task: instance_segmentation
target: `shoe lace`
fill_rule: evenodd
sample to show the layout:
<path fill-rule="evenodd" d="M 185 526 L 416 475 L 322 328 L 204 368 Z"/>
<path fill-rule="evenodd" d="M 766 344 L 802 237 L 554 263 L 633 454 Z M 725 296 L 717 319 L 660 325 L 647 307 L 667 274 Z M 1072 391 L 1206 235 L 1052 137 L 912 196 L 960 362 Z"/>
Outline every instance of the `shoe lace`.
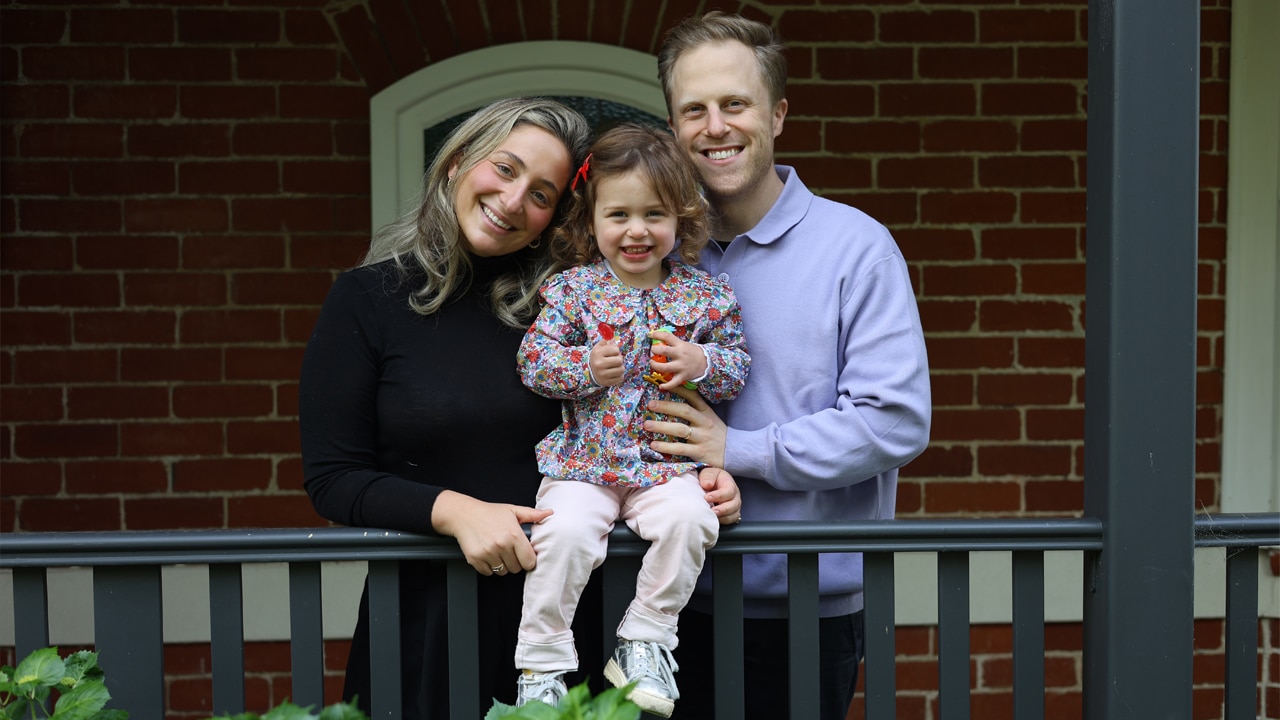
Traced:
<path fill-rule="evenodd" d="M 522 696 L 529 699 L 541 699 L 549 695 L 558 702 L 564 694 L 562 687 L 563 683 L 562 678 L 563 673 L 549 672 L 551 673 L 534 673 L 530 675 L 521 675 L 518 679 L 518 683 L 523 689 Z"/>
<path fill-rule="evenodd" d="M 636 664 L 640 677 L 633 679 L 651 678 L 670 689 L 674 698 L 679 698 L 677 687 L 674 678 L 674 673 L 680 669 L 670 650 L 665 646 L 655 642 L 635 641 L 637 659 L 643 661 Z"/>

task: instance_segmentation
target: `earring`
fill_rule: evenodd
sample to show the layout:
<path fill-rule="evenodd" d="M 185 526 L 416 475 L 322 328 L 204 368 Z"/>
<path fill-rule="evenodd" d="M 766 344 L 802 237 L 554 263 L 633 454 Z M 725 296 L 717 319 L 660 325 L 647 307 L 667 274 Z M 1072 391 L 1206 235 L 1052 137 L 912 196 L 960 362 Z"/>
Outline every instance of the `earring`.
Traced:
<path fill-rule="evenodd" d="M 537 249 L 540 245 L 542 238 L 540 234 L 535 240 L 527 246 L 532 249 Z"/>

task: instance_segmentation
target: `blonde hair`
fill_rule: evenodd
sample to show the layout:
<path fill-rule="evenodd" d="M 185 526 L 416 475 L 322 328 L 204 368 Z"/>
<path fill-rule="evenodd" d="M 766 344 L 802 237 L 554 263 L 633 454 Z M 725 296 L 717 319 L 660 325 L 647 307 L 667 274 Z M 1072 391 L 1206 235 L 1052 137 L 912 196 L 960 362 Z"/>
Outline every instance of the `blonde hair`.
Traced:
<path fill-rule="evenodd" d="M 514 128 L 527 124 L 547 131 L 565 146 L 574 168 L 582 160 L 592 132 L 586 121 L 577 111 L 548 98 L 509 98 L 481 108 L 450 133 L 424 175 L 423 183 L 414 203 L 414 209 L 375 232 L 361 266 L 393 260 L 404 277 L 412 267 L 426 275 L 425 284 L 410 295 L 409 304 L 419 315 L 433 314 L 470 281 L 472 261 L 461 233 L 455 205 L 455 189 L 450 182 L 450 169 L 456 166 L 456 176 L 464 175 L 500 146 Z M 525 328 L 538 311 L 538 288 L 552 271 L 552 260 L 547 252 L 535 252 L 529 262 L 495 280 L 489 290 L 489 302 L 496 317 L 513 328 Z"/>
<path fill-rule="evenodd" d="M 677 252 L 684 263 L 695 264 L 707 242 L 709 233 L 708 204 L 703 195 L 694 169 L 670 132 L 639 124 L 623 123 L 607 131 L 592 145 L 585 177 L 576 177 L 577 184 L 563 222 L 552 235 L 551 252 L 558 270 L 595 261 L 601 254 L 592 232 L 593 218 L 598 182 L 636 171 L 651 185 L 664 207 L 676 217 Z"/>
<path fill-rule="evenodd" d="M 658 54 L 659 77 L 670 117 L 675 117 L 672 101 L 671 76 L 676 62 L 682 54 L 708 43 L 728 41 L 740 42 L 754 52 L 761 76 L 769 90 L 771 103 L 776 104 L 785 98 L 787 73 L 784 44 L 770 27 L 745 17 L 716 10 L 699 17 L 690 17 L 670 29 L 666 34 Z"/>

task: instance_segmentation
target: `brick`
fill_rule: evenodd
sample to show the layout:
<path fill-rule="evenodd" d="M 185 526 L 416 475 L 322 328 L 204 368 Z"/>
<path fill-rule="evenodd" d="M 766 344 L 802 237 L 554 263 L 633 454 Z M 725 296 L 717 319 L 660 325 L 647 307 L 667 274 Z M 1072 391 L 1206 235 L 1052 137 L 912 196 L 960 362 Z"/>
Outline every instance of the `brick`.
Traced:
<path fill-rule="evenodd" d="M 928 152 L 949 152 L 972 151 L 1011 152 L 1017 147 L 1017 130 L 1014 124 L 1008 121 L 974 120 L 940 120 L 926 123 L 923 128 L 923 137 L 924 149 Z"/>
<path fill-rule="evenodd" d="M 65 85 L 27 85 L 6 83 L 0 96 L 0 107 L 6 120 L 49 118 L 53 119 L 66 118 L 70 113 L 70 91 Z"/>
<path fill-rule="evenodd" d="M 1021 196 L 1020 216 L 1023 222 L 1032 223 L 1061 224 L 1085 224 L 1086 192 L 1079 192 L 1024 192 Z"/>
<path fill-rule="evenodd" d="M 1012 78 L 1014 74 L 1014 51 L 1010 48 L 978 47 L 919 47 L 919 76 L 924 79 L 973 79 L 980 80 L 996 78 Z"/>
<path fill-rule="evenodd" d="M 370 164 L 366 161 L 285 161 L 283 165 L 283 187 L 285 192 L 293 194 L 366 194 L 370 185 Z"/>
<path fill-rule="evenodd" d="M 901 469 L 897 489 L 894 513 L 896 517 L 919 514 L 923 506 L 923 488 L 921 482 L 910 482 L 908 479 L 914 476 L 915 471 L 910 467 L 916 462 L 913 461 Z"/>
<path fill-rule="evenodd" d="M 64 274 L 42 273 L 37 275 L 25 275 L 18 278 L 17 293 L 19 302 L 26 307 L 45 307 L 67 309 L 88 307 L 95 308 L 120 306 L 119 278 L 115 274 L 87 273 Z"/>
<path fill-rule="evenodd" d="M 119 47 L 37 46 L 23 48 L 21 52 L 23 73 L 27 80 L 43 81 L 56 80 L 87 81 L 123 81 L 125 76 L 125 50 Z M 6 23 L 10 16 L 6 13 Z"/>
<path fill-rule="evenodd" d="M 335 43 L 337 38 L 324 15 L 321 11 L 314 9 L 285 10 L 284 17 L 284 28 L 285 38 L 288 43 L 296 45 L 305 44 L 315 44 L 326 45 Z"/>
<path fill-rule="evenodd" d="M 931 367 L 936 370 L 953 369 L 1003 368 L 1012 366 L 1014 357 L 1014 342 L 1012 338 L 990 337 L 931 337 L 926 339 Z"/>
<path fill-rule="evenodd" d="M 1084 366 L 1084 344 L 1083 337 L 1068 337 L 1062 338 L 1043 337 L 1039 338 L 1018 338 L 1018 362 L 1021 367 L 1056 367 L 1079 368 Z"/>
<path fill-rule="evenodd" d="M 121 227 L 121 203 L 115 200 L 25 199 L 19 203 L 19 221 L 24 231 L 39 232 L 58 232 L 73 233 L 118 231 Z"/>
<path fill-rule="evenodd" d="M 1083 295 L 1085 291 L 1085 264 L 1081 263 L 1053 263 L 1024 265 L 1022 269 L 1023 290 L 1025 294 L 1032 295 L 1040 294 L 1049 295 Z"/>
<path fill-rule="evenodd" d="M 876 89 L 869 85 L 859 84 L 810 83 L 796 82 L 788 82 L 787 91 L 789 106 L 789 115 L 801 117 L 817 114 L 828 117 L 870 117 L 876 114 Z M 881 112 L 886 115 L 901 115 L 901 113 L 893 113 Z"/>
<path fill-rule="evenodd" d="M 289 254 L 291 267 L 302 269 L 345 269 L 357 266 L 369 248 L 368 235 L 330 236 L 304 235 L 289 238 Z M 271 265 L 258 265 L 257 267 L 265 269 Z"/>
<path fill-rule="evenodd" d="M 232 51 L 223 48 L 183 47 L 135 47 L 129 49 L 129 64 L 131 80 L 153 82 L 161 81 L 198 83 L 203 82 L 232 82 Z"/>
<path fill-rule="evenodd" d="M 1051 301 L 1016 301 L 984 300 L 979 309 L 979 329 L 984 332 L 1067 331 L 1074 329 L 1073 305 Z"/>
<path fill-rule="evenodd" d="M 19 79 L 19 75 L 21 63 L 19 52 L 16 48 L 4 46 L 0 45 L 0 82 L 7 83 L 14 83 Z M 8 135 L 13 132 L 13 128 L 7 128 L 5 134 Z M 9 153 L 5 152 L 0 154 L 8 155 Z"/>
<path fill-rule="evenodd" d="M 115 350 L 27 350 L 14 353 L 13 382 L 26 385 L 86 382 L 108 382 L 117 380 L 118 366 Z M 6 343 L 10 342 L 6 332 Z"/>
<path fill-rule="evenodd" d="M 981 107 L 983 116 L 1004 116 L 1027 117 L 1062 115 L 1074 115 L 1079 113 L 1081 92 L 1075 85 L 1067 83 L 1021 83 L 985 83 L 981 89 Z"/>
<path fill-rule="evenodd" d="M 298 370 L 301 366 L 302 348 L 247 348 L 231 347 L 226 350 L 226 379 L 247 380 L 274 380 L 286 378 L 296 378 Z"/>
<path fill-rule="evenodd" d="M 367 4 L 346 8 L 330 16 L 341 40 L 341 45 L 346 51 L 346 60 L 353 63 L 360 77 L 364 79 L 370 93 L 375 93 L 396 81 L 398 73 L 378 36 L 378 31 L 368 13 Z M 451 24 L 455 31 L 464 27 L 473 27 L 483 32 L 484 23 L 478 20 L 475 26 L 464 26 L 456 16 Z M 436 23 L 443 24 L 437 18 Z"/>
<path fill-rule="evenodd" d="M 590 41 L 605 43 L 616 45 L 620 42 L 622 35 L 622 27 L 626 17 L 624 5 L 606 3 L 592 6 Z M 505 23 L 491 22 L 491 30 L 494 44 L 505 42 L 519 42 L 521 38 L 518 25 L 510 13 L 501 13 L 502 17 L 509 21 Z M 500 6 L 500 2 L 489 1 L 491 7 Z M 507 28 L 506 33 L 500 33 L 499 28 Z M 490 14 L 491 21 L 495 19 L 496 14 Z"/>
<path fill-rule="evenodd" d="M 978 159 L 978 183 L 981 187 L 989 189 L 1000 187 L 1075 187 L 1079 185 L 1075 173 L 1076 168 L 1074 159 L 1066 156 L 1010 156 L 1008 157 L 987 157 Z"/>
<path fill-rule="evenodd" d="M 17 161 L 0 164 L 0 185 L 10 195 L 70 195 L 70 164 L 63 162 L 27 162 Z"/>
<path fill-rule="evenodd" d="M 893 235 L 904 257 L 910 262 L 926 261 L 971 260 L 975 258 L 975 248 L 973 231 L 967 229 L 919 228 L 894 228 Z"/>
<path fill-rule="evenodd" d="M 972 406 L 975 401 L 975 377 L 970 373 L 931 373 L 931 392 L 934 408 L 953 406 Z"/>
<path fill-rule="evenodd" d="M 1223 399 L 1223 373 L 1219 368 L 1214 370 L 1197 372 L 1196 377 L 1196 404 L 1220 404 Z"/>
<path fill-rule="evenodd" d="M 427 47 L 419 36 L 419 29 L 415 28 L 411 12 L 406 4 L 390 0 L 374 0 L 369 5 L 369 9 L 391 62 L 402 77 L 411 74 L 427 64 Z M 500 40 L 495 37 L 494 45 L 523 41 L 519 20 L 516 13 L 508 12 L 509 6 L 502 6 L 500 10 L 489 15 L 494 32 L 498 32 L 495 26 L 503 20 L 509 20 L 508 25 L 513 28 L 513 33 Z"/>
<path fill-rule="evenodd" d="M 259 417 L 269 415 L 274 408 L 274 398 L 271 388 L 265 385 L 240 385 L 223 383 L 218 385 L 184 385 L 173 388 L 174 414 L 180 418 L 208 418 Z"/>
<path fill-rule="evenodd" d="M 212 458 L 197 460 L 185 460 L 175 463 L 173 474 L 174 492 L 209 492 L 218 493 L 232 491 L 267 490 L 271 485 L 273 468 L 270 460 L 257 458 Z"/>
<path fill-rule="evenodd" d="M 327 198 L 232 199 L 232 228 L 238 232 L 288 231 L 293 232 L 323 232 L 332 230 L 334 226 L 334 211 L 331 203 Z"/>
<path fill-rule="evenodd" d="M 62 489 L 62 471 L 60 463 L 54 462 L 6 462 L 1 466 L 4 480 L 4 494 L 10 497 L 52 495 L 58 495 Z M 19 419 L 8 417 L 8 409 L 6 406 L 6 420 Z M 6 401 L 10 395 L 5 394 Z"/>
<path fill-rule="evenodd" d="M 126 499 L 124 503 L 124 525 L 129 530 L 166 530 L 220 528 L 225 527 L 223 498 L 211 498 L 159 497 L 154 498 Z"/>
<path fill-rule="evenodd" d="M 338 52 L 332 48 L 264 47 L 240 48 L 235 51 L 236 65 L 236 79 L 242 81 L 270 81 L 315 82 L 333 80 L 338 77 L 339 57 Z"/>
<path fill-rule="evenodd" d="M 972 158 L 962 157 L 943 157 L 932 156 L 911 158 L 883 158 L 876 163 L 876 184 L 881 189 L 900 188 L 945 188 L 962 189 L 974 187 L 974 164 Z"/>
<path fill-rule="evenodd" d="M 921 212 L 923 221 L 930 224 L 965 224 L 969 223 L 990 224 L 1006 224 L 1013 221 L 1017 207 L 1017 196 L 1007 192 L 979 192 L 928 192 L 921 199 Z"/>
<path fill-rule="evenodd" d="M 73 262 L 72 247 L 70 238 L 45 236 L 35 237 L 20 237 L 12 235 L 0 236 L 0 264 L 6 271 L 57 270 L 70 270 Z"/>
<path fill-rule="evenodd" d="M 1077 40 L 1076 27 L 1076 15 L 1073 11 L 1031 9 L 1003 10 L 984 10 L 979 13 L 979 38 L 982 43 L 1019 42 L 1071 42 Z"/>
<path fill-rule="evenodd" d="M 300 442 L 296 421 L 257 421 L 232 421 L 227 423 L 227 451 L 234 454 L 300 454 Z"/>
<path fill-rule="evenodd" d="M 198 236 L 187 238 L 182 245 L 182 263 L 185 268 L 194 269 L 255 268 L 263 269 L 284 266 L 285 257 L 283 240 L 277 236 L 233 236 Z"/>
<path fill-rule="evenodd" d="M 1011 446 L 984 445 L 978 449 L 978 472 L 984 476 L 1015 475 L 1032 476 L 1065 476 L 1071 472 L 1071 448 L 1065 445 L 1047 445 L 1023 444 Z"/>
<path fill-rule="evenodd" d="M 299 156 L 329 156 L 333 151 L 332 124 L 320 122 L 246 122 L 237 124 L 232 134 L 232 146 L 236 155 L 260 155 L 276 157 Z"/>
<path fill-rule="evenodd" d="M 230 126 L 218 123 L 180 124 L 170 125 L 141 123 L 130 126 L 128 144 L 130 155 L 142 157 L 222 157 L 230 154 Z"/>
<path fill-rule="evenodd" d="M 919 82 L 908 84 L 881 83 L 878 90 L 878 100 L 881 116 L 902 118 L 940 116 L 973 116 L 977 111 L 977 99 L 974 87 L 968 84 L 952 83 L 930 83 Z"/>
<path fill-rule="evenodd" d="M 66 477 L 67 493 L 74 495 L 87 495 L 111 493 L 139 494 L 164 492 L 168 485 L 168 470 L 163 462 L 152 460 L 90 460 L 86 461 L 74 461 L 66 463 Z"/>
<path fill-rule="evenodd" d="M 1017 440 L 1021 438 L 1021 414 L 1015 409 L 978 408 L 972 409 L 938 409 L 933 412 L 930 436 L 932 442 L 953 442 L 983 440 Z"/>
<path fill-rule="evenodd" d="M 210 344 L 223 345 L 235 343 L 274 342 L 281 340 L 281 315 L 277 308 L 258 310 L 224 310 L 190 311 L 184 313 L 179 325 L 179 334 L 183 344 Z"/>
<path fill-rule="evenodd" d="M 1010 228 L 988 228 L 981 231 L 981 255 L 984 259 L 1001 260 L 1053 259 L 1070 259 L 1083 258 L 1083 254 L 1078 251 L 1076 245 L 1077 232 L 1075 228 L 1014 227 Z M 1044 264 L 1039 267 L 1069 267 L 1075 264 Z M 1024 285 L 1027 265 L 1023 264 Z"/>
<path fill-rule="evenodd" d="M 235 273 L 232 280 L 232 296 L 235 303 L 242 305 L 288 305 L 311 304 L 323 301 L 332 283 L 332 278 L 329 273 L 319 272 L 284 272 L 280 273 L 264 272 Z"/>
<path fill-rule="evenodd" d="M 247 10 L 243 8 L 225 10 L 208 10 L 186 9 L 179 10 L 177 16 L 178 38 L 182 44 L 268 44 L 278 42 L 281 38 L 280 13 L 274 10 Z"/>
<path fill-rule="evenodd" d="M 1009 295 L 1015 293 L 1017 285 L 1016 270 L 1012 265 L 1001 264 L 997 265 L 932 265 L 924 267 L 924 294 L 931 298 L 956 296 L 973 297 Z"/>
<path fill-rule="evenodd" d="M 1029 440 L 1075 440 L 1083 438 L 1084 428 L 1084 412 L 1082 408 L 1070 408 L 1066 409 L 1029 409 L 1026 413 L 1026 432 Z"/>
<path fill-rule="evenodd" d="M 845 81 L 872 80 L 910 80 L 915 72 L 913 53 L 910 48 L 878 47 L 841 47 L 819 48 L 815 50 L 818 76 L 824 80 Z"/>
<path fill-rule="evenodd" d="M 122 529 L 120 500 L 111 498 L 28 498 L 23 501 L 18 521 L 21 531 L 36 532 L 113 531 Z"/>
<path fill-rule="evenodd" d="M 365 122 L 337 122 L 332 124 L 332 133 L 336 155 L 366 158 L 370 155 L 370 139 L 369 124 Z M 794 127 L 794 123 L 787 123 L 788 130 Z"/>
<path fill-rule="evenodd" d="M 290 309 L 284 310 L 284 339 L 289 342 L 305 343 L 310 337 L 318 316 L 318 309 L 312 308 L 302 310 Z"/>
<path fill-rule="evenodd" d="M 230 496 L 227 501 L 228 510 L 227 527 L 323 527 L 327 525 L 315 512 L 305 493 L 264 496 Z"/>
<path fill-rule="evenodd" d="M 1017 483 L 985 480 L 980 482 L 933 482 L 925 488 L 925 510 L 930 514 L 987 513 L 1015 512 L 1021 509 L 1021 490 Z M 978 715 L 978 717 L 1010 717 L 1008 713 L 1001 715 Z M 982 454 L 987 448 L 979 448 L 980 473 Z"/>
<path fill-rule="evenodd" d="M 77 343 L 113 344 L 169 344 L 175 341 L 176 313 L 166 311 L 127 311 L 94 311 L 77 313 L 73 320 L 73 331 Z"/>
<path fill-rule="evenodd" d="M 875 15 L 868 10 L 847 8 L 786 8 L 779 17 L 777 29 L 790 47 L 807 43 L 861 43 L 875 40 Z"/>
<path fill-rule="evenodd" d="M 870 152 L 882 153 L 895 152 L 916 152 L 920 150 L 921 134 L 919 123 L 910 122 L 887 122 L 881 121 L 847 122 L 833 121 L 825 124 L 825 150 L 835 153 L 847 153 Z M 794 129 L 792 123 L 788 122 L 786 135 Z"/>
<path fill-rule="evenodd" d="M 191 677 L 189 678 L 174 678 L 167 681 L 168 712 L 172 713 L 183 712 L 192 712 L 199 713 L 204 716 L 211 716 L 213 712 L 212 701 L 213 695 L 212 678 L 204 677 Z"/>
<path fill-rule="evenodd" d="M 367 235 L 371 226 L 371 211 L 369 199 L 365 197 L 344 198 L 340 197 L 333 200 L 333 229 L 340 232 L 359 232 Z"/>
<path fill-rule="evenodd" d="M 910 462 L 903 470 L 909 477 L 969 477 L 973 475 L 974 463 L 971 449 L 962 446 L 942 447 L 930 445 L 922 454 Z"/>
<path fill-rule="evenodd" d="M 124 153 L 124 130 L 120 125 L 92 123 L 69 122 L 56 125 L 28 124 L 24 128 L 20 143 L 20 153 L 27 158 L 55 157 L 82 160 L 94 158 L 120 158 Z M 5 105 L 6 117 L 11 117 Z M 69 109 L 62 116 L 69 114 Z"/>
<path fill-rule="evenodd" d="M 808 187 L 825 189 L 834 188 L 868 188 L 872 186 L 872 177 L 871 162 L 867 159 L 843 157 L 800 157 L 789 160 L 799 175 L 803 176 Z"/>
<path fill-rule="evenodd" d="M 8 347 L 29 346 L 68 345 L 71 341 L 71 313 L 51 311 L 8 311 L 0 314 L 0 336 Z"/>
<path fill-rule="evenodd" d="M 124 46 L 147 44 L 167 44 L 173 42 L 173 13 L 166 9 L 80 9 L 71 12 L 70 36 L 73 43 L 97 44 L 110 44 Z"/>
<path fill-rule="evenodd" d="M 60 388 L 34 387 L 6 387 L 0 387 L 0 405 L 4 411 L 4 421 L 9 422 L 40 421 L 56 421 L 64 418 L 63 393 Z"/>
<path fill-rule="evenodd" d="M 1074 385 L 1073 376 L 1062 373 L 1039 373 L 1029 374 L 1023 373 L 1003 374 L 979 374 L 978 379 L 978 403 L 985 407 L 1000 406 L 1053 405 L 1065 404 L 1071 401 Z"/>
<path fill-rule="evenodd" d="M 281 118 L 351 119 L 367 120 L 369 96 L 365 88 L 361 87 L 286 85 L 279 88 Z"/>
<path fill-rule="evenodd" d="M 178 106 L 178 89 L 171 86 L 137 85 L 124 85 L 114 84 L 106 86 L 79 86 L 75 88 L 73 99 L 75 117 L 90 119 L 170 119 L 174 117 Z"/>
<path fill-rule="evenodd" d="M 13 438 L 15 457 L 32 459 L 77 457 L 116 456 L 119 447 L 117 427 L 113 424 L 95 424 L 78 423 L 74 424 L 27 424 L 16 427 Z"/>
<path fill-rule="evenodd" d="M 175 185 L 173 165 L 165 162 L 116 161 L 112 162 L 81 162 L 73 164 L 71 178 L 77 195 L 120 195 L 165 194 L 173 192 Z"/>
<path fill-rule="evenodd" d="M 67 25 L 67 13 L 61 10 L 16 8 L 12 5 L 7 5 L 4 18 L 4 23 L 0 25 L 0 41 L 5 45 L 40 44 L 52 44 L 63 41 Z"/>
<path fill-rule="evenodd" d="M 923 327 L 927 333 L 954 332 L 970 332 L 975 328 L 977 316 L 977 304 L 973 301 L 949 301 L 923 300 L 918 303 L 918 307 Z"/>
<path fill-rule="evenodd" d="M 1085 152 L 1087 144 L 1086 120 L 1082 119 L 1026 119 L 1022 124 L 1020 141 L 1022 150 L 1029 152 L 1064 151 L 1074 151 Z"/>
<path fill-rule="evenodd" d="M 887 43 L 911 43 L 915 44 L 972 42 L 976 37 L 975 23 L 976 19 L 974 12 L 961 10 L 945 10 L 927 11 L 888 11 L 880 13 L 878 20 L 878 40 Z"/>
<path fill-rule="evenodd" d="M 184 116 L 195 119 L 237 119 L 270 118 L 277 115 L 276 91 L 273 87 L 241 85 L 196 85 L 183 87 L 180 98 L 180 108 Z"/>
<path fill-rule="evenodd" d="M 1025 79 L 1039 79 L 1043 78 L 1056 79 L 1086 80 L 1088 71 L 1088 53 L 1085 47 L 1034 46 L 1017 48 L 1018 68 L 1018 77 Z"/>
<path fill-rule="evenodd" d="M 222 351 L 216 348 L 123 348 L 120 352 L 120 379 L 132 382 L 165 381 L 211 382 L 222 379 Z"/>
<path fill-rule="evenodd" d="M 193 456 L 222 454 L 223 447 L 221 423 L 201 422 L 184 423 L 178 422 L 155 423 L 140 422 L 121 425 L 121 446 L 123 456 L 144 457 L 170 455 L 184 455 Z"/>
<path fill-rule="evenodd" d="M 171 236 L 83 236 L 76 239 L 76 260 L 81 267 L 86 269 L 107 270 L 177 269 L 179 240 Z"/>
<path fill-rule="evenodd" d="M 229 220 L 227 202 L 221 199 L 207 198 L 167 198 L 163 199 L 126 199 L 124 203 L 124 227 L 130 232 L 221 232 L 227 229 Z"/>
<path fill-rule="evenodd" d="M 275 407 L 277 415 L 287 417 L 296 417 L 298 414 L 298 401 L 299 391 L 297 383 L 277 383 L 275 390 L 276 394 Z"/>
<path fill-rule="evenodd" d="M 74 420 L 160 418 L 169 417 L 169 393 L 167 388 L 155 386 L 140 386 L 117 385 L 109 386 L 73 387 L 68 390 L 67 406 L 69 417 Z"/>
<path fill-rule="evenodd" d="M 225 304 L 227 297 L 225 278 L 220 275 L 197 273 L 133 273 L 125 276 L 125 301 L 131 307 L 205 306 Z"/>
<path fill-rule="evenodd" d="M 242 162 L 238 161 L 200 161 L 180 164 L 178 172 L 180 193 L 191 195 L 250 195 L 279 193 L 280 187 L 278 163 L 269 161 Z"/>

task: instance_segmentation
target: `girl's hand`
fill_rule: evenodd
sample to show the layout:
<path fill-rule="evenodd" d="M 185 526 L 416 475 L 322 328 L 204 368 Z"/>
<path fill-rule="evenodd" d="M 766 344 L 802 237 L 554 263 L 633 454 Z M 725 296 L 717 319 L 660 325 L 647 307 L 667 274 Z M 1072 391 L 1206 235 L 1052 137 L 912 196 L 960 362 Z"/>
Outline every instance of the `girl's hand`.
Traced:
<path fill-rule="evenodd" d="M 727 432 L 727 427 L 698 393 L 678 385 L 673 391 L 688 403 L 656 400 L 650 401 L 647 407 L 653 412 L 683 421 L 668 420 L 662 421 L 649 420 L 644 422 L 644 429 L 650 432 L 671 437 L 673 441 L 652 441 L 649 447 L 660 453 L 683 456 L 714 467 L 723 467 Z"/>
<path fill-rule="evenodd" d="M 662 389 L 671 391 L 687 382 L 696 380 L 706 374 L 708 363 L 705 351 L 697 344 L 684 341 L 666 330 L 657 330 L 649 333 L 650 340 L 660 341 L 651 347 L 651 369 L 664 375 L 671 375 L 670 379 L 659 385 Z"/>
<path fill-rule="evenodd" d="M 702 487 L 706 492 L 705 498 L 722 525 L 736 524 L 742 520 L 740 491 L 733 477 L 726 471 L 717 467 L 704 467 L 699 474 L 699 481 Z"/>
<path fill-rule="evenodd" d="M 589 366 L 595 382 L 601 386 L 608 387 L 620 385 L 624 376 L 624 368 L 623 357 L 616 343 L 611 340 L 603 340 L 591 348 L 589 356 Z"/>
<path fill-rule="evenodd" d="M 523 506 L 484 502 L 458 492 L 446 490 L 438 496 L 432 511 L 432 524 L 436 531 L 456 539 L 468 563 L 482 575 L 501 575 L 533 569 L 536 565 L 536 555 L 521 523 L 539 523 L 554 512 L 548 509 L 541 510 Z"/>

